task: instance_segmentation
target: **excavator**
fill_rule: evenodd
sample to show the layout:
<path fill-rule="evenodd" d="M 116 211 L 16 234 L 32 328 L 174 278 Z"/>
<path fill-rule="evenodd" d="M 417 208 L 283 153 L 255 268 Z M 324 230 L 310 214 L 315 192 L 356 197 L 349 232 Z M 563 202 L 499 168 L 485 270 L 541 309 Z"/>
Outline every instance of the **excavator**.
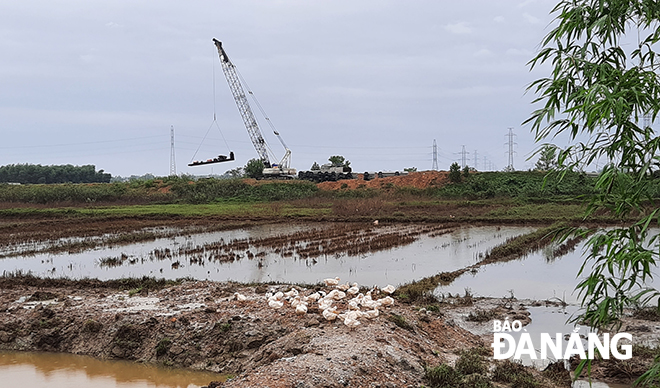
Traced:
<path fill-rule="evenodd" d="M 213 38 L 213 41 L 218 51 L 223 72 L 226 78 L 242 119 L 259 158 L 264 164 L 263 176 L 267 179 L 292 179 L 296 178 L 296 169 L 290 168 L 291 152 L 284 142 L 279 133 L 273 127 L 273 132 L 281 143 L 285 150 L 285 154 L 278 163 L 272 163 L 268 153 L 268 145 L 263 136 L 250 106 L 236 68 L 230 60 L 219 40 Z"/>

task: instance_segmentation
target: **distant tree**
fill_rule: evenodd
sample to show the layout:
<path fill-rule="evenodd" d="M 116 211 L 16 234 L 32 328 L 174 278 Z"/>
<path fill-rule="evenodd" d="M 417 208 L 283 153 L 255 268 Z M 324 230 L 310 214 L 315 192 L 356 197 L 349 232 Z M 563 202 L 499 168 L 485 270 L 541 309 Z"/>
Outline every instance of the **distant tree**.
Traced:
<path fill-rule="evenodd" d="M 128 179 L 130 181 L 138 180 L 139 181 L 143 181 L 152 180 L 156 178 L 153 174 L 149 173 L 146 173 L 146 174 L 139 176 L 135 175 L 131 175 Z"/>
<path fill-rule="evenodd" d="M 512 166 L 508 166 L 506 167 L 501 171 L 506 172 L 514 172 L 515 170 Z"/>
<path fill-rule="evenodd" d="M 468 178 L 470 174 L 471 169 L 470 168 L 470 167 L 466 165 L 463 169 L 462 171 L 463 177 Z"/>
<path fill-rule="evenodd" d="M 548 171 L 552 169 L 557 166 L 557 156 L 556 147 L 553 145 L 544 145 L 540 151 L 540 155 L 538 160 L 535 165 L 535 170 L 542 171 Z"/>
<path fill-rule="evenodd" d="M 240 178 L 245 176 L 245 172 L 243 167 L 236 167 L 238 168 L 230 169 L 223 174 L 232 178 Z"/>
<path fill-rule="evenodd" d="M 333 167 L 349 167 L 351 163 L 342 156 L 336 155 L 332 156 L 328 159 L 331 163 Z"/>
<path fill-rule="evenodd" d="M 320 170 L 320 167 L 316 161 L 315 161 L 311 167 L 311 170 Z"/>
<path fill-rule="evenodd" d="M 106 183 L 111 181 L 111 174 L 105 173 L 102 169 L 97 172 L 94 165 L 77 166 L 69 165 L 57 165 L 47 166 L 26 164 L 0 166 L 0 182 L 35 183 L 45 184 L 58 183 Z"/>
<path fill-rule="evenodd" d="M 460 166 L 458 163 L 454 162 L 450 167 L 449 174 L 449 178 L 450 182 L 454 183 L 458 183 L 461 182 L 461 171 Z"/>
<path fill-rule="evenodd" d="M 407 168 L 404 168 L 404 172 L 405 171 L 410 173 L 411 172 L 416 172 L 417 170 L 417 168 L 415 167 L 411 167 Z"/>
<path fill-rule="evenodd" d="M 265 166 L 262 160 L 258 159 L 252 159 L 247 162 L 244 168 L 245 175 L 250 178 L 259 179 L 263 178 L 263 170 Z"/>

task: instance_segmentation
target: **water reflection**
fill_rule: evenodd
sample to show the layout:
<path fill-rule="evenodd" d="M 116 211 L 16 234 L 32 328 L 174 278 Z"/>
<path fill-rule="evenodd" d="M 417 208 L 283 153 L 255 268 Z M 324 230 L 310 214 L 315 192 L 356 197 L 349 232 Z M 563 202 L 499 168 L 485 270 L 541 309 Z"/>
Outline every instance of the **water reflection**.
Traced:
<path fill-rule="evenodd" d="M 449 293 L 463 293 L 467 289 L 476 296 L 499 297 L 507 297 L 512 295 L 520 299 L 548 300 L 561 301 L 571 304 L 578 304 L 579 296 L 575 289 L 580 280 L 577 276 L 579 270 L 584 261 L 585 242 L 581 241 L 573 250 L 569 250 L 559 257 L 555 253 L 556 247 L 550 246 L 520 259 L 502 263 L 496 263 L 483 266 L 476 272 L 467 272 L 455 280 L 449 286 L 441 286 L 436 289 L 436 294 Z M 656 288 L 660 286 L 657 267 L 652 269 L 653 279 L 646 284 Z"/>
<path fill-rule="evenodd" d="M 194 388 L 207 385 L 211 381 L 224 381 L 224 377 L 219 374 L 178 369 L 167 369 L 154 366 L 121 361 L 102 361 L 89 357 L 66 354 L 25 352 L 0 352 L 0 377 L 3 386 L 16 387 L 23 385 L 32 386 L 46 386 L 50 388 L 92 387 L 102 387 L 144 388 L 151 387 L 176 388 Z"/>
<path fill-rule="evenodd" d="M 226 262 L 209 260 L 210 253 L 206 252 L 203 258 L 192 255 L 173 255 L 182 251 L 181 247 L 207 245 L 222 242 L 263 239 L 309 231 L 313 229 L 342 228 L 342 224 L 311 224 L 261 225 L 246 229 L 180 236 L 118 247 L 108 247 L 75 254 L 46 254 L 1 259 L 3 270 L 29 272 L 37 276 L 110 279 L 147 276 L 172 279 L 187 277 L 203 280 L 253 282 L 267 282 L 272 281 L 318 283 L 324 278 L 338 276 L 347 281 L 353 281 L 362 284 L 400 284 L 419 279 L 439 272 L 456 270 L 476 263 L 488 250 L 509 238 L 531 231 L 532 227 L 502 227 L 492 226 L 456 228 L 441 235 L 437 229 L 440 225 L 412 225 L 390 226 L 378 229 L 387 233 L 400 233 L 416 228 L 431 228 L 428 233 L 418 235 L 406 245 L 395 245 L 378 250 L 360 251 L 360 240 L 353 244 L 358 253 L 346 250 L 306 257 L 296 250 L 292 254 L 287 243 L 282 250 L 259 250 L 249 243 L 233 253 L 242 257 Z M 102 265 L 110 257 L 118 259 L 118 265 Z M 356 232 L 355 237 L 362 239 L 363 235 Z M 325 239 L 320 239 L 319 245 L 325 244 Z"/>

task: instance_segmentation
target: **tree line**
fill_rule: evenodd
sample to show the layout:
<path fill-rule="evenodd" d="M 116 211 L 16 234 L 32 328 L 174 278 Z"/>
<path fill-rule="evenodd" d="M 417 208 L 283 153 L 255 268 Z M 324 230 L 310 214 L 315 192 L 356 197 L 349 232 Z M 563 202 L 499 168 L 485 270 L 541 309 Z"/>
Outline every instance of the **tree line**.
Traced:
<path fill-rule="evenodd" d="M 0 167 L 0 183 L 42 184 L 69 183 L 109 183 L 112 175 L 101 170 L 97 171 L 94 165 L 75 166 L 71 165 L 58 165 L 44 166 L 37 164 L 12 164 Z"/>

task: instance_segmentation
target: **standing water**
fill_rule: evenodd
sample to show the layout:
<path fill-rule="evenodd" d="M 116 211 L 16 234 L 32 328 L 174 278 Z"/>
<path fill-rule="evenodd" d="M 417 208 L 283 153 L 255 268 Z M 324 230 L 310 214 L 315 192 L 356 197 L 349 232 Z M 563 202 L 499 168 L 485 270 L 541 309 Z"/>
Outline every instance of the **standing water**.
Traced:
<path fill-rule="evenodd" d="M 376 284 L 402 284 L 444 271 L 453 271 L 476 263 L 489 250 L 509 238 L 531 231 L 532 227 L 506 227 L 486 226 L 449 229 L 439 225 L 409 225 L 363 228 L 342 224 L 308 224 L 288 225 L 276 224 L 238 230 L 189 235 L 115 247 L 103 247 L 78 253 L 41 254 L 0 258 L 2 269 L 8 272 L 29 272 L 39 277 L 97 278 L 102 280 L 146 276 L 171 279 L 187 277 L 202 280 L 250 282 L 292 282 L 319 283 L 323 278 L 339 276 L 343 280 L 369 285 Z"/>
<path fill-rule="evenodd" d="M 89 357 L 66 354 L 51 353 L 21 352 L 0 352 L 0 377 L 4 387 L 15 387 L 82 388 L 92 387 L 97 388 L 149 388 L 153 387 L 166 388 L 196 388 L 207 385 L 212 381 L 225 381 L 225 376 L 208 372 L 202 372 L 179 369 L 170 369 L 125 361 L 102 361 Z"/>

